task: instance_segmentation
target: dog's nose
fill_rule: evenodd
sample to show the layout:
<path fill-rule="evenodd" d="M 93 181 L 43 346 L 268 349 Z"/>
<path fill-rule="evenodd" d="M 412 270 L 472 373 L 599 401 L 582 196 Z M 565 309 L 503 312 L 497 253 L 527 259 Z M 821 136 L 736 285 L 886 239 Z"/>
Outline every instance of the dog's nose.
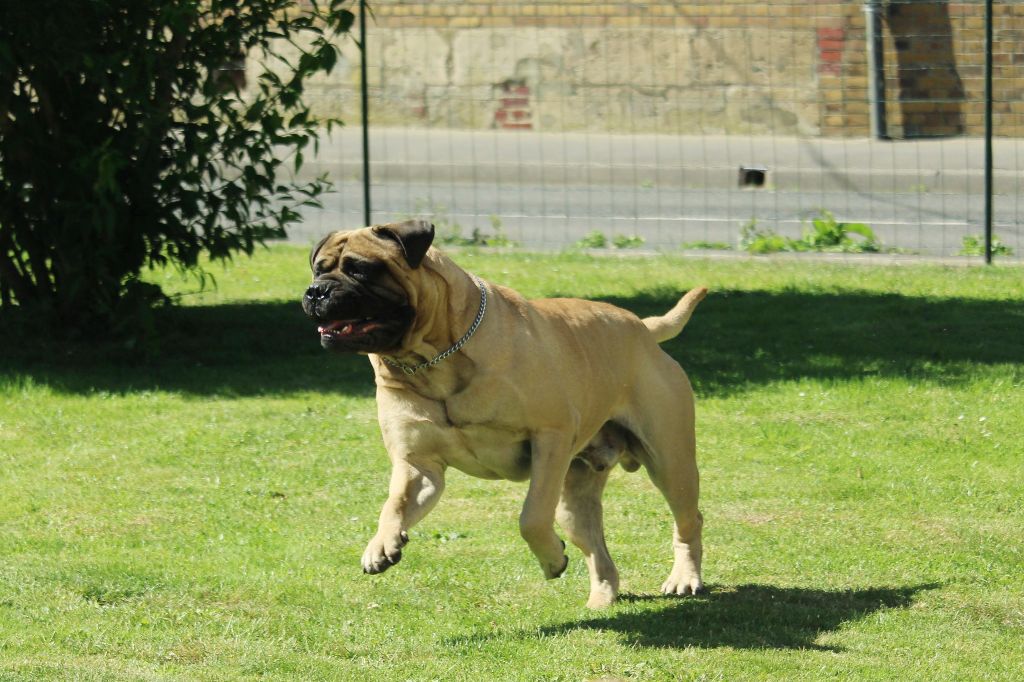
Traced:
<path fill-rule="evenodd" d="M 323 283 L 313 283 L 307 290 L 304 297 L 312 302 L 316 302 L 328 297 L 329 294 L 327 285 Z"/>

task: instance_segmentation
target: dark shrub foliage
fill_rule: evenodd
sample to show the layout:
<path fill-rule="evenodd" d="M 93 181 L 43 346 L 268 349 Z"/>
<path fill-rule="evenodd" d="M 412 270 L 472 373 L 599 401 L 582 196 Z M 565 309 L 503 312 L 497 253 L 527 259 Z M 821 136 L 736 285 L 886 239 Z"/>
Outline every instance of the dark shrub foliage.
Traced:
<path fill-rule="evenodd" d="M 303 151 L 315 146 L 319 132 L 335 121 L 315 121 L 302 100 L 304 79 L 332 69 L 338 55 L 333 42 L 352 26 L 353 15 L 337 0 L 327 3 L 274 0 L 105 0 L 73 1 L 0 2 L 0 306 L 21 309 L 48 323 L 94 332 L 135 326 L 146 321 L 148 308 L 164 297 L 158 288 L 139 279 L 145 268 L 169 263 L 197 273 L 202 253 L 216 260 L 251 252 L 266 239 L 284 236 L 285 227 L 298 219 L 297 207 L 314 202 L 327 187 L 326 178 L 304 183 L 278 177 L 301 165 Z M 245 74 L 237 69 L 248 55 L 251 88 L 240 90 Z"/>

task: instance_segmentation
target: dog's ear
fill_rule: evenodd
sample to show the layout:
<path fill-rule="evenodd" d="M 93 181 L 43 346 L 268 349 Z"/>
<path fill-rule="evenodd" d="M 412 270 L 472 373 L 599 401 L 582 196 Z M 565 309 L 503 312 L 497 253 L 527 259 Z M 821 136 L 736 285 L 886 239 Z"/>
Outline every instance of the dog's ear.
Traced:
<path fill-rule="evenodd" d="M 310 265 L 310 269 L 313 270 L 314 268 L 316 256 L 319 251 L 330 237 L 332 234 L 328 234 L 315 245 L 311 250 L 309 259 Z"/>
<path fill-rule="evenodd" d="M 408 264 L 413 268 L 418 268 L 432 243 L 435 233 L 434 225 L 424 220 L 409 220 L 402 222 L 375 226 L 371 229 L 379 237 L 397 242 L 401 248 Z"/>

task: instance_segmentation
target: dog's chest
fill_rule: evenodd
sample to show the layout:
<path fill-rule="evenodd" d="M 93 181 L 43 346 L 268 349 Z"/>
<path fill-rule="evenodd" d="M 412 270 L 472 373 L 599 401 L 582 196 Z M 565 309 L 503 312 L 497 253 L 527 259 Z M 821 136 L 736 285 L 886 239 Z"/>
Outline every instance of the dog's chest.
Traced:
<path fill-rule="evenodd" d="M 505 415 L 466 409 L 460 410 L 458 401 L 447 401 L 444 406 L 448 418 L 446 428 L 452 447 L 447 458 L 450 465 L 470 475 L 487 478 L 499 478 L 511 480 L 523 480 L 529 477 L 530 456 L 529 433 L 524 427 Z"/>
<path fill-rule="evenodd" d="M 526 480 L 530 475 L 530 452 L 529 441 L 525 434 L 484 425 L 472 425 L 453 429 L 455 438 L 455 446 L 448 456 L 449 464 L 467 474 L 483 478 L 514 480 Z"/>

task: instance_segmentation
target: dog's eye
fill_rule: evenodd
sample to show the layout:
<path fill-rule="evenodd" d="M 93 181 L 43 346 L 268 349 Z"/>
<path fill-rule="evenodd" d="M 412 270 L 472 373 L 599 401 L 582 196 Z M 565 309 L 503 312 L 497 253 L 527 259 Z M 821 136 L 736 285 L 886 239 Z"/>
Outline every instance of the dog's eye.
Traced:
<path fill-rule="evenodd" d="M 313 267 L 313 273 L 314 277 L 318 277 L 331 270 L 333 266 L 331 262 L 326 259 L 321 259 L 316 262 Z"/>
<path fill-rule="evenodd" d="M 381 269 L 381 264 L 377 262 L 352 258 L 347 258 L 343 260 L 341 269 L 344 274 L 358 280 L 366 280 Z"/>

